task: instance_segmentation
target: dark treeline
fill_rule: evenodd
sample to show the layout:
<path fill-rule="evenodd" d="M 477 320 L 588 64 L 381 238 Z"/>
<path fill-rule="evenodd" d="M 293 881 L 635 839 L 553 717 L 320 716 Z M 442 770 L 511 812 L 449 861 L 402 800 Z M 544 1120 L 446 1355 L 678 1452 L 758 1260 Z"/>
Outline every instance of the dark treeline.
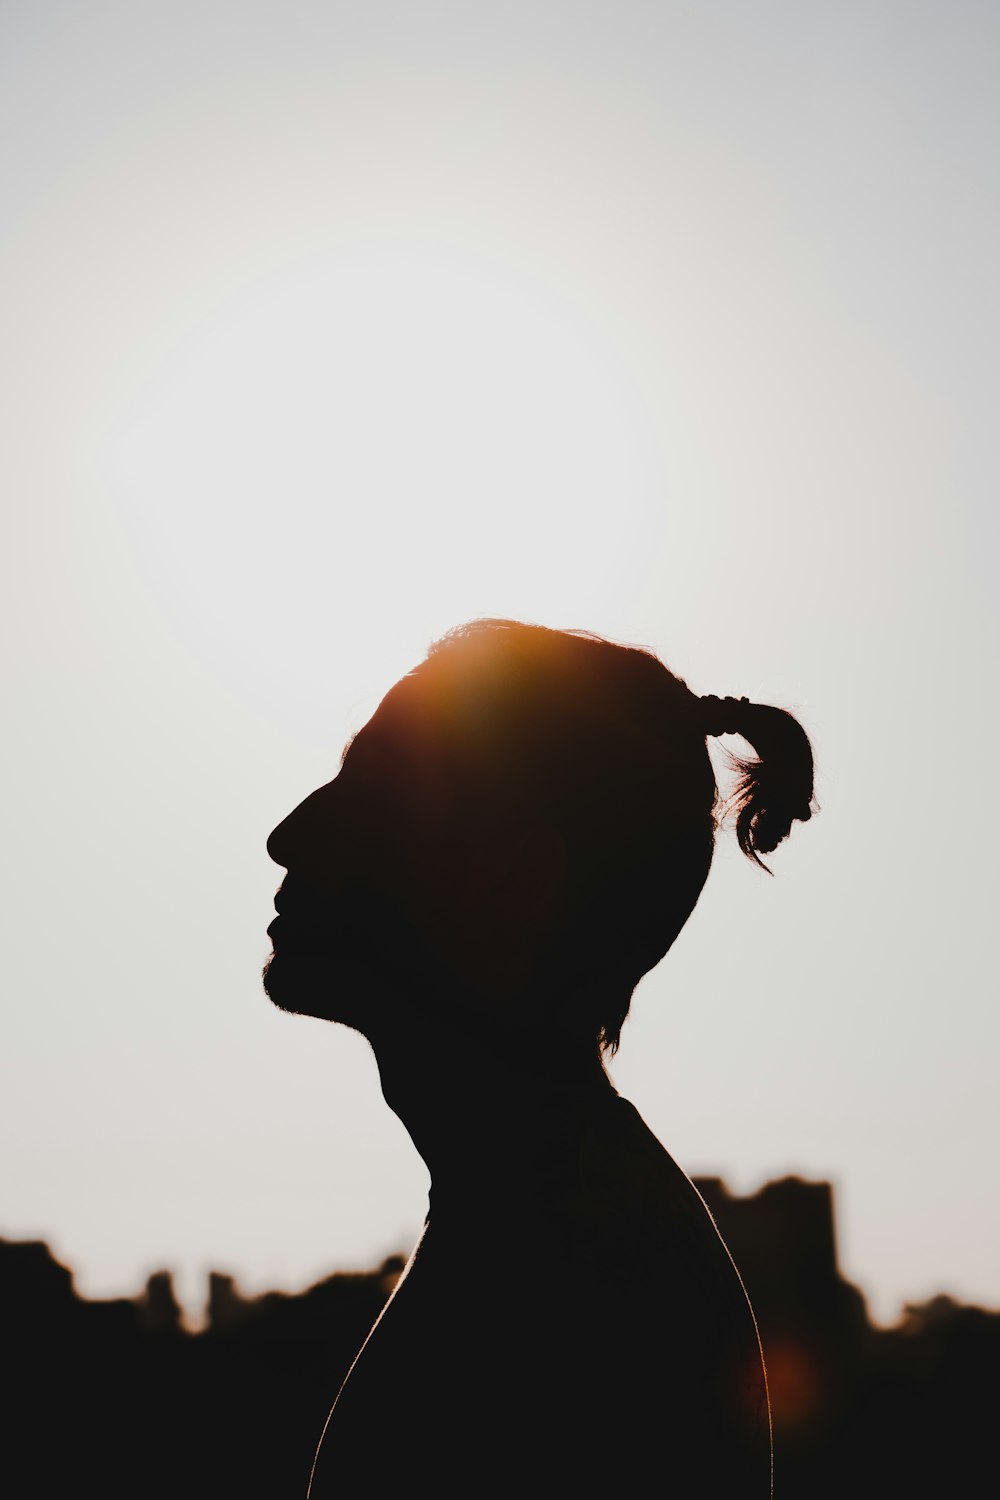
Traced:
<path fill-rule="evenodd" d="M 5 1493 L 54 1498 L 91 1492 L 102 1497 L 223 1497 L 227 1500 L 303 1500 L 314 1446 L 341 1381 L 403 1267 L 402 1255 L 367 1273 L 334 1275 L 298 1295 L 243 1296 L 230 1276 L 210 1276 L 207 1326 L 196 1334 L 185 1329 L 168 1271 L 156 1273 L 138 1298 L 93 1302 L 76 1296 L 71 1272 L 55 1260 L 44 1243 L 0 1240 L 0 1285 L 5 1373 L 2 1477 Z M 788 1177 L 748 1198 L 733 1197 L 718 1179 L 695 1179 L 739 1265 L 757 1314 L 768 1370 L 774 1424 L 776 1500 L 821 1500 L 832 1497 L 972 1495 L 992 1472 L 1000 1378 L 1000 1314 L 940 1298 L 906 1308 L 896 1327 L 881 1330 L 870 1322 L 863 1297 L 837 1270 L 831 1187 Z M 627 1431 L 600 1436 L 621 1449 L 621 1496 L 659 1495 L 656 1477 L 630 1473 Z M 538 1277 L 559 1277 L 559 1266 L 538 1265 Z M 527 1454 L 523 1495 L 534 1495 Z M 445 1412 L 435 1442 L 447 1438 Z"/>

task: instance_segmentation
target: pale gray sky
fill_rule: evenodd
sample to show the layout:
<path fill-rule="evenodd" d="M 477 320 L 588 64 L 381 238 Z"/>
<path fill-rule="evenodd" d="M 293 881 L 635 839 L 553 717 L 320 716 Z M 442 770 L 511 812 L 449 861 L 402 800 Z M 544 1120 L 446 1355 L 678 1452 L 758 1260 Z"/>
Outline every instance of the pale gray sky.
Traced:
<path fill-rule="evenodd" d="M 0 14 L 0 240 L 6 544 L 3 550 L 5 1020 L 0 1235 L 46 1237 L 90 1296 L 134 1292 L 153 1267 L 172 1266 L 193 1309 L 209 1266 L 235 1273 L 247 1288 L 294 1287 L 411 1245 L 424 1214 L 425 1169 L 380 1095 L 368 1046 L 347 1031 L 273 1012 L 258 983 L 278 873 L 263 851 L 269 827 L 335 767 L 343 741 L 437 633 L 465 618 L 498 612 L 650 645 L 698 691 L 745 693 L 798 710 L 815 743 L 822 814 L 776 853 L 770 881 L 726 846 L 676 950 L 641 985 L 613 1074 L 686 1171 L 719 1173 L 739 1192 L 790 1171 L 835 1182 L 842 1264 L 881 1319 L 937 1291 L 1000 1306 L 995 876 L 996 598 L 998 170 L 997 7 L 984 3 L 585 3 L 255 3 L 34 3 Z"/>

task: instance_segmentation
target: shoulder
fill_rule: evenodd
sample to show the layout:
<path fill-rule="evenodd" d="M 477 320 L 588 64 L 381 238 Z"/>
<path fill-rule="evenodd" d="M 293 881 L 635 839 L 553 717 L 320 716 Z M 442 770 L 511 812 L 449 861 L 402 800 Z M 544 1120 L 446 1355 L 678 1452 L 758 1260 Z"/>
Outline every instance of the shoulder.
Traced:
<path fill-rule="evenodd" d="M 757 1344 L 754 1320 L 741 1279 L 709 1209 L 695 1187 L 629 1101 L 615 1094 L 590 1113 L 581 1139 L 578 1187 L 577 1246 L 580 1264 L 600 1276 L 606 1294 L 670 1311 L 679 1322 L 694 1320 L 702 1338 L 744 1336 Z"/>
<path fill-rule="evenodd" d="M 643 1265 L 652 1258 L 661 1271 L 669 1264 L 723 1277 L 728 1283 L 735 1271 L 708 1208 L 694 1186 L 629 1101 L 615 1094 L 589 1113 L 581 1139 L 579 1181 L 581 1218 L 592 1226 L 595 1242 L 610 1252 L 621 1238 L 621 1249 Z"/>
<path fill-rule="evenodd" d="M 622 1373 L 623 1400 L 655 1421 L 655 1412 L 673 1408 L 679 1423 L 722 1451 L 730 1446 L 740 1460 L 747 1454 L 762 1474 L 770 1447 L 766 1382 L 756 1323 L 741 1278 L 707 1207 L 692 1183 L 628 1101 L 616 1095 L 593 1113 L 581 1144 L 578 1267 L 601 1325 L 602 1359 Z"/>

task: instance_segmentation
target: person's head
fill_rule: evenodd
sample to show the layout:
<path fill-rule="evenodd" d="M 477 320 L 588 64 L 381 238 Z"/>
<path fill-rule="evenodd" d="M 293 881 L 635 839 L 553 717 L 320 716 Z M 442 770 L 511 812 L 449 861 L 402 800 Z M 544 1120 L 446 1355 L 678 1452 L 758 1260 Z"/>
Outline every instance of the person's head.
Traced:
<path fill-rule="evenodd" d="M 264 981 L 271 999 L 285 1008 L 341 1019 L 368 1032 L 372 997 L 380 987 L 400 992 L 445 987 L 486 1009 L 516 1042 L 539 1031 L 566 1038 L 566 1044 L 615 1051 L 636 983 L 667 952 L 697 902 L 708 873 L 722 812 L 735 812 L 740 846 L 757 863 L 786 836 L 793 820 L 809 818 L 813 773 L 810 743 L 798 722 L 783 710 L 732 699 L 699 698 L 652 653 L 587 634 L 489 618 L 451 630 L 391 692 L 347 748 L 339 777 L 306 800 L 270 835 L 268 852 L 289 871 L 276 903 L 281 912 Z M 752 743 L 760 759 L 735 762 L 740 780 L 726 804 L 721 803 L 705 736 L 736 732 Z"/>

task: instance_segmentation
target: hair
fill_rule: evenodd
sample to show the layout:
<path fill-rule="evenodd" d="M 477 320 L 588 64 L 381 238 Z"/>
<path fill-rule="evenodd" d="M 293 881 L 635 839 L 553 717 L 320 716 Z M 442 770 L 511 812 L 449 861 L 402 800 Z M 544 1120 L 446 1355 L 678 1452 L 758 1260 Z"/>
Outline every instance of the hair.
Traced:
<path fill-rule="evenodd" d="M 507 619 L 480 618 L 455 628 L 436 641 L 412 674 L 431 696 L 460 810 L 474 805 L 500 817 L 512 807 L 532 813 L 559 832 L 568 854 L 568 912 L 543 962 L 555 985 L 557 1023 L 568 1030 L 583 1027 L 602 1053 L 615 1054 L 635 986 L 669 949 L 698 900 L 711 864 L 717 831 L 734 819 L 739 847 L 758 867 L 788 834 L 793 821 L 809 819 L 813 794 L 813 756 L 807 735 L 791 712 L 745 700 L 700 698 L 651 651 L 578 630 L 563 631 Z M 727 754 L 737 785 L 724 800 L 720 795 L 705 737 L 723 732 L 740 734 L 757 753 L 751 758 Z"/>

